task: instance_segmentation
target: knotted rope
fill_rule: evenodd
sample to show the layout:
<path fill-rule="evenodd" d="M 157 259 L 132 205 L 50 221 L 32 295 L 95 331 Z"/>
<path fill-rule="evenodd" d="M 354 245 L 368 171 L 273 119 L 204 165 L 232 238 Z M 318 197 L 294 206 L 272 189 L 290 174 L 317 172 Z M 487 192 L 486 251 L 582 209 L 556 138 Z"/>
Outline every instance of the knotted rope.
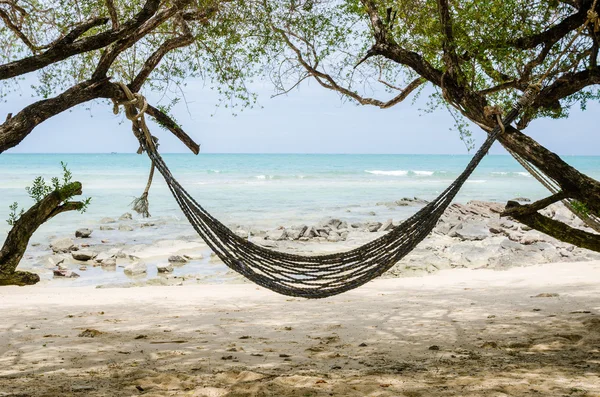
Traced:
<path fill-rule="evenodd" d="M 146 98 L 141 94 L 132 92 L 127 85 L 121 82 L 116 82 L 126 96 L 126 100 L 119 101 L 111 97 L 113 104 L 113 112 L 115 115 L 119 113 L 119 107 L 122 106 L 125 108 L 125 115 L 132 123 L 132 127 L 137 138 L 142 139 L 139 132 L 141 132 L 148 146 L 155 149 L 157 145 L 156 139 L 152 136 L 146 123 L 145 116 L 148 105 Z M 155 168 L 154 162 L 152 162 L 148 179 L 147 184 L 141 196 L 134 199 L 131 204 L 133 210 L 145 217 L 150 217 L 148 196 L 150 188 L 152 184 Z M 138 154 L 142 154 L 142 144 L 138 150 Z"/>

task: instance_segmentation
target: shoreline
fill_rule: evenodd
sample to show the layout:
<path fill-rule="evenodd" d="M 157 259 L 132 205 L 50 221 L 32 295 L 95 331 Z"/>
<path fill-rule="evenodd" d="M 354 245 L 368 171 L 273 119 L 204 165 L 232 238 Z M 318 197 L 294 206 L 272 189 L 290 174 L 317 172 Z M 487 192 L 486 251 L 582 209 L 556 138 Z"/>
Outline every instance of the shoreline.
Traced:
<path fill-rule="evenodd" d="M 103 218 L 93 229 L 78 229 L 78 234 L 88 237 L 57 236 L 45 244 L 35 244 L 27 253 L 21 269 L 33 271 L 42 276 L 40 287 L 93 285 L 99 288 L 214 283 L 245 283 L 245 279 L 228 269 L 195 234 L 182 234 L 172 239 L 165 239 L 160 233 L 165 224 L 163 220 L 137 218 L 125 214 L 119 218 Z M 563 243 L 506 218 L 499 218 L 503 205 L 491 202 L 472 201 L 466 204 L 453 204 L 442 217 L 433 232 L 409 254 L 389 270 L 383 277 L 404 277 L 428 275 L 445 269 L 462 268 L 484 268 L 502 270 L 514 267 L 556 262 L 575 262 L 600 259 L 600 254 Z M 383 235 L 400 221 L 380 220 L 373 216 L 362 222 L 347 221 L 343 218 L 326 218 L 317 223 L 282 226 L 268 230 L 241 225 L 229 225 L 237 234 L 267 248 L 302 255 L 323 254 L 352 249 Z M 545 210 L 547 215 L 579 228 L 585 228 L 581 221 L 560 204 L 556 204 Z M 381 202 L 379 206 L 417 210 L 427 203 L 423 200 L 407 198 L 393 202 Z M 190 226 L 187 233 L 194 233 Z"/>
<path fill-rule="evenodd" d="M 122 395 L 223 397 L 228 396 L 401 396 L 517 396 L 548 395 L 593 396 L 600 392 L 598 349 L 600 329 L 600 261 L 582 263 L 533 265 L 502 271 L 462 269 L 444 270 L 425 278 L 378 279 L 345 294 L 322 300 L 307 300 L 281 296 L 254 285 L 213 285 L 124 289 L 7 287 L 0 289 L 3 312 L 0 336 L 0 395 L 56 396 L 67 395 L 106 396 Z"/>

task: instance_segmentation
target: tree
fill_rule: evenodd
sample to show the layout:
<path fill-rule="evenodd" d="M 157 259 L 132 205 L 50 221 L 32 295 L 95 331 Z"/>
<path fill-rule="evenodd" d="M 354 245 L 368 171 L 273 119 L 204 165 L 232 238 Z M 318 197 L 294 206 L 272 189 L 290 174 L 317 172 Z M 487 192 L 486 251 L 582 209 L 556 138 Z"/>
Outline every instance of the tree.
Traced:
<path fill-rule="evenodd" d="M 388 108 L 431 86 L 430 110 L 443 106 L 452 113 L 463 138 L 469 144 L 470 134 L 464 120 L 469 120 L 489 132 L 497 123 L 498 108 L 507 106 L 550 68 L 540 94 L 517 123 L 498 138 L 510 152 L 532 164 L 557 183 L 562 193 L 551 198 L 576 200 L 592 214 L 600 214 L 600 183 L 584 175 L 521 131 L 539 117 L 566 117 L 571 106 L 600 98 L 596 85 L 600 82 L 598 62 L 598 19 L 587 12 L 592 8 L 592 0 L 558 1 L 493 0 L 484 3 L 473 0 L 450 4 L 447 0 L 414 0 L 399 2 L 388 0 L 179 0 L 169 3 L 152 0 L 116 3 L 112 0 L 60 0 L 36 1 L 0 0 L 0 17 L 5 22 L 0 32 L 0 77 L 5 95 L 19 76 L 36 71 L 38 75 L 37 93 L 44 98 L 9 116 L 0 127 L 0 153 L 20 143 L 40 123 L 75 106 L 99 99 L 109 99 L 119 104 L 127 100 L 118 82 L 124 81 L 134 94 L 146 89 L 163 91 L 184 84 L 186 77 L 200 77 L 209 82 L 223 95 L 224 106 L 251 105 L 255 98 L 244 85 L 255 76 L 268 74 L 281 94 L 308 78 L 360 104 Z M 167 112 L 179 100 L 177 96 L 165 105 L 147 106 L 146 112 L 197 154 L 199 147 Z M 392 94 L 390 100 L 367 96 L 368 90 L 378 84 Z M 588 18 L 588 24 L 574 44 L 569 41 Z M 567 57 L 558 57 L 567 48 Z"/>
<path fill-rule="evenodd" d="M 90 198 L 80 201 L 70 201 L 74 196 L 82 194 L 82 186 L 80 182 L 73 182 L 71 172 L 67 169 L 66 164 L 62 163 L 63 173 L 62 178 L 53 178 L 51 185 L 47 184 L 41 176 L 36 178 L 30 187 L 25 188 L 35 203 L 28 211 L 20 210 L 17 202 L 10 206 L 11 212 L 7 221 L 12 227 L 0 251 L 0 285 L 30 285 L 40 281 L 38 274 L 16 270 L 25 252 L 32 235 L 41 225 L 58 214 L 69 211 L 85 211 L 90 202 Z"/>
<path fill-rule="evenodd" d="M 541 80 L 541 91 L 514 126 L 508 127 L 498 140 L 510 153 L 532 165 L 557 184 L 560 191 L 542 202 L 547 205 L 560 200 L 573 200 L 594 215 L 600 215 L 600 183 L 577 170 L 523 132 L 534 120 L 545 117 L 567 118 L 571 107 L 578 105 L 584 110 L 588 102 L 600 100 L 600 68 L 598 64 L 600 28 L 600 2 L 589 0 L 543 0 L 532 2 L 521 0 L 462 1 L 434 0 L 412 0 L 399 2 L 390 0 L 293 0 L 285 2 L 262 0 L 264 12 L 254 21 L 276 35 L 272 51 L 280 54 L 270 72 L 281 93 L 287 93 L 305 79 L 312 79 L 322 86 L 358 104 L 389 108 L 430 87 L 429 112 L 441 106 L 452 114 L 462 138 L 471 146 L 468 121 L 488 132 L 498 125 L 497 114 L 506 109 L 530 87 Z M 554 227 L 544 227 L 542 222 L 530 222 L 535 228 L 561 239 L 561 233 Z M 538 204 L 511 211 L 515 218 L 538 212 Z"/>

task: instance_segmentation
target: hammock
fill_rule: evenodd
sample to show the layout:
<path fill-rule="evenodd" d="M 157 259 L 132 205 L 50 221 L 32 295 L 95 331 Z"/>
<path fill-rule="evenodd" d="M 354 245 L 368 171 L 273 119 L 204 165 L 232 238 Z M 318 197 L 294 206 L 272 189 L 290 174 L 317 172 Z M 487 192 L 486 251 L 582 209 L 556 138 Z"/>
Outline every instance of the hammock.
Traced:
<path fill-rule="evenodd" d="M 129 98 L 129 106 L 125 107 L 129 118 L 138 122 L 138 126 L 143 133 L 139 135 L 142 148 L 148 155 L 154 167 L 161 173 L 178 204 L 192 226 L 212 250 L 228 267 L 257 284 L 280 294 L 313 299 L 329 297 L 358 287 L 383 274 L 413 249 L 432 231 L 440 217 L 493 144 L 497 137 L 505 127 L 514 121 L 522 109 L 533 99 L 537 92 L 533 87 L 517 102 L 498 126 L 493 130 L 456 180 L 434 200 L 385 235 L 350 251 L 324 255 L 305 256 L 270 250 L 237 235 L 205 210 L 177 181 L 158 152 L 143 119 L 132 104 L 136 96 L 122 85 Z"/>

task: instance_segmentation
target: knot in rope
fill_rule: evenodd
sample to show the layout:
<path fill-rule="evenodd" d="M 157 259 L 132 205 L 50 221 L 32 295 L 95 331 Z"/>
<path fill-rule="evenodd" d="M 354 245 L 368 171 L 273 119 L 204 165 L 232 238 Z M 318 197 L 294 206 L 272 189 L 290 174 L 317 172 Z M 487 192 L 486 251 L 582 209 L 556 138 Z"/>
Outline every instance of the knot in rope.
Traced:
<path fill-rule="evenodd" d="M 492 106 L 486 106 L 484 109 L 484 114 L 486 118 L 495 117 L 496 120 L 500 129 L 503 134 L 505 133 L 505 127 L 502 118 L 503 114 L 503 110 L 500 106 L 496 105 Z"/>
<path fill-rule="evenodd" d="M 597 33 L 600 31 L 600 18 L 598 14 L 594 9 L 590 9 L 587 13 L 587 17 L 590 24 L 594 25 L 594 32 Z"/>
<path fill-rule="evenodd" d="M 112 98 L 111 99 L 113 103 L 113 114 L 119 114 L 119 106 L 124 106 L 126 117 L 142 132 L 147 142 L 148 148 L 154 148 L 154 140 L 146 124 L 144 117 L 148 107 L 148 103 L 145 97 L 139 93 L 133 93 L 126 84 L 117 81 L 117 83 L 125 95 L 127 99 L 122 101 Z"/>
<path fill-rule="evenodd" d="M 530 106 L 533 102 L 542 89 L 542 83 L 531 83 L 528 87 L 524 93 L 518 101 L 518 105 L 519 105 L 523 108 Z"/>

